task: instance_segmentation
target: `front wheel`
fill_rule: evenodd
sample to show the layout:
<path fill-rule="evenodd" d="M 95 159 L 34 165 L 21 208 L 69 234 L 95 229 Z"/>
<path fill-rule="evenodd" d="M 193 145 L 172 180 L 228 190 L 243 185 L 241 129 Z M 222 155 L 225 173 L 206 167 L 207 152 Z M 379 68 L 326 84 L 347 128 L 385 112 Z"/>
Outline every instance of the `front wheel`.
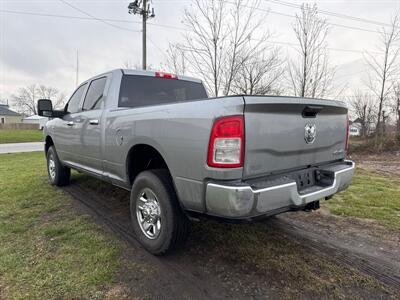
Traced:
<path fill-rule="evenodd" d="M 48 149 L 47 154 L 47 168 L 49 180 L 52 185 L 60 186 L 64 186 L 69 184 L 70 178 L 70 168 L 63 166 L 57 155 L 56 151 L 54 146 L 52 146 Z"/>
<path fill-rule="evenodd" d="M 180 208 L 170 176 L 167 170 L 151 170 L 140 173 L 135 180 L 131 192 L 130 204 L 131 216 L 133 228 L 138 239 L 144 248 L 153 254 L 158 255 L 162 255 L 182 244 L 188 235 L 189 225 L 189 221 Z"/>

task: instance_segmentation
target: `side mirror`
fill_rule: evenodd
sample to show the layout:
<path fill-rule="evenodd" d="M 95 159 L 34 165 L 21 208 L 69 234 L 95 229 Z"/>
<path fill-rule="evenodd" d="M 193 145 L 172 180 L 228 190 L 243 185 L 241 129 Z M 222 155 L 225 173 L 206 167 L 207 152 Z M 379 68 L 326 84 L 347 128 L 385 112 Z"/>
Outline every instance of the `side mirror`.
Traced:
<path fill-rule="evenodd" d="M 51 117 L 53 116 L 53 112 L 52 101 L 47 99 L 40 99 L 39 98 L 37 107 L 38 109 L 38 115 L 41 116 L 47 117 Z"/>

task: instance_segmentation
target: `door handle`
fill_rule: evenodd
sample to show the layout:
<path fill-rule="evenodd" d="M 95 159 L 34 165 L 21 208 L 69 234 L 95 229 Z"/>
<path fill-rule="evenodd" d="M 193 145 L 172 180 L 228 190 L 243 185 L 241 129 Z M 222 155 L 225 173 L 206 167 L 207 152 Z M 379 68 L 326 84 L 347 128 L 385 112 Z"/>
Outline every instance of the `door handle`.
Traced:
<path fill-rule="evenodd" d="M 68 121 L 67 124 L 69 126 L 73 126 L 74 124 L 74 122 L 72 121 Z"/>
<path fill-rule="evenodd" d="M 89 120 L 89 124 L 94 125 L 98 125 L 99 124 L 99 120 L 95 119 L 91 119 L 93 120 Z"/>

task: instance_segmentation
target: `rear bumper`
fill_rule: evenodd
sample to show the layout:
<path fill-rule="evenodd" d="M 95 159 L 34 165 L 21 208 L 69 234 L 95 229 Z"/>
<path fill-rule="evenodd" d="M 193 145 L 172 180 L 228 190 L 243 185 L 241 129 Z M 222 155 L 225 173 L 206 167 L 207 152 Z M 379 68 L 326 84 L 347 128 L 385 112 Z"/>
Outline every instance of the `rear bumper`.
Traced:
<path fill-rule="evenodd" d="M 215 216 L 233 219 L 249 219 L 265 215 L 271 215 L 290 210 L 302 208 L 307 204 L 332 195 L 348 187 L 351 182 L 355 167 L 354 161 L 345 161 L 339 164 L 331 165 L 321 168 L 322 171 L 330 175 L 332 179 L 330 184 L 326 186 L 318 186 L 299 192 L 296 181 L 290 180 L 282 184 L 274 185 L 268 185 L 268 187 L 255 189 L 249 185 L 237 184 L 227 185 L 213 182 L 209 182 L 206 187 L 206 203 L 207 213 Z"/>

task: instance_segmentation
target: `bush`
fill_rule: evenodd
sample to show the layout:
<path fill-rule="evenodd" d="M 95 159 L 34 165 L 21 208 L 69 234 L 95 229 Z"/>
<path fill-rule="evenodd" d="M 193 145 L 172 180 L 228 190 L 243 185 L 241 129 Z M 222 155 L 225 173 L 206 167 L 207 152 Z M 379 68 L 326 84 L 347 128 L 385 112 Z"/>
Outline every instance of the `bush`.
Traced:
<path fill-rule="evenodd" d="M 386 134 L 378 137 L 374 136 L 369 137 L 365 139 L 359 139 L 361 138 L 354 139 L 350 138 L 349 154 L 373 154 L 385 152 L 393 152 L 400 151 L 400 133 L 389 133 L 391 134 Z"/>

